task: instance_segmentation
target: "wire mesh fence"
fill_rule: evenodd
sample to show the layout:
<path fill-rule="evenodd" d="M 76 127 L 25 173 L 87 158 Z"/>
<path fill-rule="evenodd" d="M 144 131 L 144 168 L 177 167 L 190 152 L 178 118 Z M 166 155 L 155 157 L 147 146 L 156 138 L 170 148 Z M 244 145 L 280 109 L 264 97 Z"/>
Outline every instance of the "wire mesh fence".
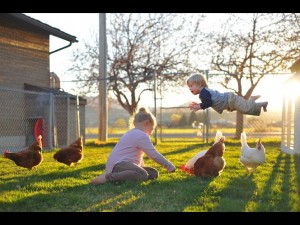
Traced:
<path fill-rule="evenodd" d="M 209 139 L 214 137 L 217 130 L 221 130 L 225 137 L 232 138 L 236 138 L 237 128 L 241 126 L 243 131 L 246 132 L 249 138 L 281 138 L 282 120 L 281 108 L 270 107 L 267 112 L 261 112 L 261 116 L 252 116 L 244 115 L 242 121 L 238 120 L 237 119 L 237 112 L 229 112 L 225 111 L 221 114 L 216 113 L 213 109 L 200 110 L 196 112 L 193 112 L 186 106 L 163 107 L 161 106 L 156 109 L 150 107 L 150 109 L 154 115 L 156 110 L 157 126 L 153 134 L 156 140 L 163 142 L 180 140 L 183 141 L 200 141 L 207 142 Z M 128 128 L 129 115 L 125 110 L 120 107 L 116 101 L 109 101 L 108 116 L 108 138 L 120 138 Z M 98 135 L 97 118 L 98 117 L 97 106 L 92 109 L 88 107 L 86 114 L 87 127 L 86 136 L 87 139 L 97 139 Z M 237 121 L 241 123 L 237 125 Z"/>
<path fill-rule="evenodd" d="M 214 137 L 216 130 L 221 130 L 226 137 L 231 138 L 239 138 L 238 134 L 242 131 L 246 132 L 249 138 L 281 138 L 282 122 L 282 108 L 284 83 L 292 76 L 287 72 L 286 74 L 266 75 L 265 77 L 256 88 L 256 93 L 263 95 L 255 102 L 268 101 L 269 103 L 267 112 L 261 112 L 260 116 L 254 116 L 244 115 L 238 119 L 237 111 L 229 112 L 225 110 L 220 115 L 210 108 L 205 110 L 200 110 L 195 113 L 191 112 L 188 107 L 188 103 L 179 106 L 175 96 L 173 106 L 167 107 L 160 103 L 161 96 L 157 96 L 157 109 L 154 108 L 149 104 L 151 111 L 156 114 L 158 125 L 153 135 L 157 140 L 164 141 L 173 141 L 179 138 L 183 141 L 195 140 L 204 141 Z M 109 124 L 108 137 L 119 137 L 123 134 L 114 132 L 126 129 L 123 122 L 121 127 L 118 122 L 121 119 L 127 122 L 129 117 L 126 111 L 121 109 L 116 112 L 116 108 L 122 108 L 115 100 L 114 103 L 108 102 L 113 106 L 108 108 L 109 115 L 108 116 Z M 222 75 L 215 76 L 211 75 L 209 83 L 214 84 L 214 79 L 223 80 Z M 178 96 L 183 95 L 183 93 L 178 93 Z M 92 137 L 97 137 L 97 134 Z"/>
<path fill-rule="evenodd" d="M 0 99 L 1 103 L 0 118 L 0 150 L 7 150 L 13 152 L 17 152 L 27 147 L 36 141 L 37 136 L 42 135 L 42 141 L 44 150 L 66 146 L 76 139 L 77 139 L 79 135 L 84 136 L 85 114 L 85 109 L 77 103 L 78 101 L 69 95 L 64 95 L 54 94 L 50 92 L 38 92 L 0 87 Z"/>
<path fill-rule="evenodd" d="M 237 136 L 237 127 L 242 127 L 242 131 L 246 132 L 249 138 L 260 138 L 264 137 L 271 138 L 281 138 L 281 112 L 271 110 L 267 113 L 263 113 L 259 116 L 253 116 L 243 115 L 243 120 L 239 122 L 242 124 L 237 124 L 237 112 L 224 112 L 219 114 L 210 109 L 192 113 L 188 107 L 170 107 L 168 108 L 161 108 L 159 113 L 157 113 L 158 119 L 157 138 L 161 141 L 173 141 L 179 138 L 184 141 L 193 141 L 197 140 L 205 142 L 214 137 L 217 130 L 221 130 L 225 137 L 234 138 L 240 138 Z"/>

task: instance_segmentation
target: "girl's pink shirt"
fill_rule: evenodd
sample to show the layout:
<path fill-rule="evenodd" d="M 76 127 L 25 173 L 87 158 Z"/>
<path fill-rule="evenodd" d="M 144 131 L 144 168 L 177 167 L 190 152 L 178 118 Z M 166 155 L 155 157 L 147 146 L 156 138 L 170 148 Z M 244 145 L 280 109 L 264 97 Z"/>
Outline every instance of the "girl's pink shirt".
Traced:
<path fill-rule="evenodd" d="M 139 129 L 134 128 L 123 135 L 110 154 L 107 161 L 106 166 L 106 173 L 112 172 L 114 165 L 122 161 L 130 162 L 135 164 L 139 166 L 144 166 L 144 162 L 143 157 L 145 153 L 149 158 L 150 158 L 165 168 L 170 172 L 176 169 L 173 164 L 165 158 L 162 154 L 157 151 L 151 141 L 149 136 L 143 131 Z"/>

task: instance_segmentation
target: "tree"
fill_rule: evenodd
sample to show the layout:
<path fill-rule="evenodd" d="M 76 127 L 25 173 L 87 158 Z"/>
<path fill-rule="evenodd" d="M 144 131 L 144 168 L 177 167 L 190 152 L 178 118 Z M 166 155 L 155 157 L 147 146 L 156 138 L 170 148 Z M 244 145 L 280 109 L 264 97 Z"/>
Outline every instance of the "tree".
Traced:
<path fill-rule="evenodd" d="M 163 14 L 154 13 L 146 14 L 116 14 L 108 14 L 107 21 L 111 22 L 107 28 L 108 54 L 108 90 L 118 101 L 121 106 L 131 115 L 138 106 L 143 93 L 147 91 L 153 91 L 153 80 L 157 77 L 157 86 L 168 89 L 176 87 L 175 83 L 182 82 L 186 77 L 187 73 L 191 72 L 189 60 L 190 54 L 195 45 L 199 45 L 199 38 L 201 33 L 198 32 L 198 26 L 202 16 L 201 14 L 171 14 L 167 13 Z M 85 43 L 85 51 L 77 50 L 73 52 L 73 65 L 69 71 L 76 74 L 77 79 L 81 81 L 78 85 L 83 94 L 98 93 L 98 47 L 99 43 L 96 37 L 94 43 Z"/>
<path fill-rule="evenodd" d="M 218 34 L 211 34 L 211 43 L 209 46 L 213 54 L 211 65 L 211 69 L 225 76 L 213 77 L 220 85 L 229 90 L 246 99 L 250 97 L 260 81 L 267 75 L 282 72 L 286 72 L 290 64 L 299 58 L 300 52 L 299 40 L 300 40 L 299 14 L 264 14 L 257 13 L 253 14 L 236 14 L 230 15 L 223 28 Z M 243 115 L 237 112 L 236 123 L 236 132 L 235 137 L 239 138 L 243 128 Z"/>

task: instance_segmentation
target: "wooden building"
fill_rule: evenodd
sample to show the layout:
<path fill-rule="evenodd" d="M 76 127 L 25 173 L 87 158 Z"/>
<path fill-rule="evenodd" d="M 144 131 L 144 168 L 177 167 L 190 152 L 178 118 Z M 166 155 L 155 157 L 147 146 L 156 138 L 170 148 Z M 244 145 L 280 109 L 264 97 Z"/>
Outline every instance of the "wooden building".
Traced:
<path fill-rule="evenodd" d="M 284 93 L 282 109 L 282 130 L 281 151 L 289 154 L 300 154 L 300 90 L 299 92 L 300 86 L 300 58 L 289 68 L 294 75 L 284 84 Z"/>
<path fill-rule="evenodd" d="M 51 96 L 67 96 L 68 99 L 66 108 L 76 108 L 76 96 L 70 94 L 60 90 L 60 85 L 58 76 L 54 73 L 50 71 L 50 55 L 69 47 L 74 43 L 78 42 L 75 36 L 66 33 L 56 28 L 34 19 L 21 13 L 0 13 L 0 101 L 2 105 L 0 112 L 0 149 L 17 146 L 21 147 L 27 145 L 32 141 L 30 136 L 33 129 L 41 119 L 44 121 L 43 125 L 44 135 L 43 139 L 49 148 L 56 147 L 57 139 L 57 125 L 53 123 L 61 124 L 66 121 L 56 121 L 60 118 L 53 119 L 54 114 L 50 112 L 63 106 L 61 104 L 57 105 L 57 101 L 52 101 L 53 105 L 49 105 L 49 100 Z M 85 111 L 86 99 L 79 97 L 80 113 L 80 134 L 85 137 Z M 50 36 L 54 36 L 66 41 L 66 45 L 60 48 L 50 52 Z M 69 133 L 65 135 L 60 135 L 62 141 L 57 145 L 66 145 L 71 142 L 78 136 L 78 133 L 73 135 Z M 76 123 L 72 120 L 72 116 L 67 118 L 69 124 Z M 61 115 L 68 114 L 67 110 L 56 114 Z M 67 125 L 65 128 L 67 132 L 69 128 Z"/>

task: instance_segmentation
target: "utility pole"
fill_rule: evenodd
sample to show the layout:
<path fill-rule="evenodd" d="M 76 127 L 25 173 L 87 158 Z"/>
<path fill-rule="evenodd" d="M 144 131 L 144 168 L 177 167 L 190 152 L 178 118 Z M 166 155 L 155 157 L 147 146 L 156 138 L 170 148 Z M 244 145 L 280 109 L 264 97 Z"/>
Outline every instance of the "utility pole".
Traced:
<path fill-rule="evenodd" d="M 98 119 L 99 123 L 98 128 L 98 140 L 100 141 L 107 142 L 108 118 L 107 96 L 107 87 L 106 83 L 107 71 L 106 63 L 107 57 L 107 52 L 106 31 L 106 14 L 104 13 L 99 13 L 99 110 Z"/>
<path fill-rule="evenodd" d="M 209 108 L 208 108 L 204 111 L 206 111 L 205 121 L 206 133 L 206 144 L 208 144 L 209 134 L 210 119 L 209 116 L 210 118 L 209 112 Z M 205 71 L 206 75 L 207 83 L 208 81 L 208 70 Z"/>
<path fill-rule="evenodd" d="M 155 72 L 153 72 L 154 84 L 154 115 L 158 123 L 157 116 L 157 73 Z M 154 132 L 154 136 L 155 140 L 154 144 L 157 145 L 157 127 L 156 125 Z"/>

